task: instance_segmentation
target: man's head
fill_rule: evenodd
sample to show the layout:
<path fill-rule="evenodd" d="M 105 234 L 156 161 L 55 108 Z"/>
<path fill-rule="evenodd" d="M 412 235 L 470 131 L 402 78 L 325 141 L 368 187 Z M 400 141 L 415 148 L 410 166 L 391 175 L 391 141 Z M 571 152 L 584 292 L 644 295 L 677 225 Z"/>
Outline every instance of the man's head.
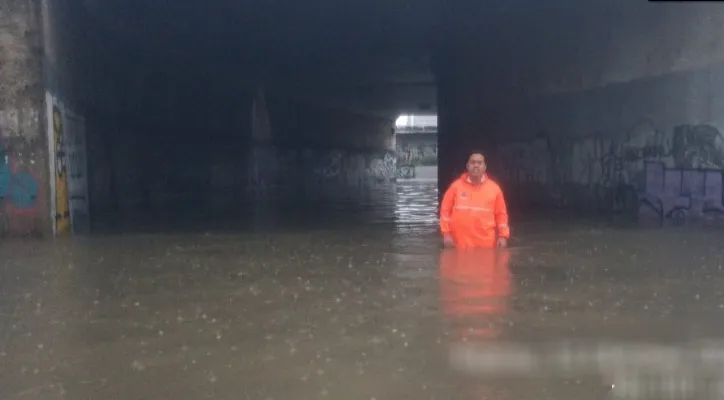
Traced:
<path fill-rule="evenodd" d="M 480 179 L 486 171 L 486 164 L 484 155 L 480 152 L 476 151 L 475 152 L 471 152 L 468 158 L 466 168 L 467 172 L 471 179 Z"/>

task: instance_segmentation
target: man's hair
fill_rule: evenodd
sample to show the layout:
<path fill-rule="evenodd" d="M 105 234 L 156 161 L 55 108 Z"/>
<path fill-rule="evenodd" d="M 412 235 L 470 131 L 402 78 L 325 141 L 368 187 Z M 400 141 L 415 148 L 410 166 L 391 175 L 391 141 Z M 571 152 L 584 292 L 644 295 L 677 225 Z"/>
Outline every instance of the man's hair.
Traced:
<path fill-rule="evenodd" d="M 483 157 L 484 161 L 485 162 L 487 158 L 483 152 L 478 150 L 473 150 L 469 152 L 467 158 L 466 157 L 466 162 L 468 162 L 473 155 L 480 155 Z"/>

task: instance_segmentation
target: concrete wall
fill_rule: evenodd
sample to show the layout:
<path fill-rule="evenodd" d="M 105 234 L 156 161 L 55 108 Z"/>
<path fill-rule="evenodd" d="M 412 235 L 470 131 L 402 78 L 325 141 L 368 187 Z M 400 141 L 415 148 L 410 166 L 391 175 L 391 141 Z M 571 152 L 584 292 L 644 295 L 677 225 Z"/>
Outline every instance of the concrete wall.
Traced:
<path fill-rule="evenodd" d="M 43 103 L 42 41 L 41 10 L 39 1 L 29 0 L 1 0 L 0 5 L 0 230 L 0 235 L 37 235 L 49 232 L 49 216 L 47 212 L 47 151 L 43 127 L 44 108 Z"/>
<path fill-rule="evenodd" d="M 659 3 L 618 0 L 581 2 L 561 1 L 551 5 L 506 4 L 504 8 L 487 10 L 496 20 L 486 25 L 453 11 L 445 11 L 443 19 L 459 21 L 440 37 L 435 63 L 439 100 L 439 179 L 443 187 L 463 169 L 465 154 L 472 148 L 480 148 L 489 154 L 490 173 L 505 184 L 512 201 L 533 204 L 665 216 L 700 215 L 719 208 L 721 194 L 715 179 L 722 167 L 708 155 L 717 153 L 719 147 L 721 74 L 724 7 L 713 3 Z M 704 152 L 706 161 L 694 161 Z M 466 9 L 465 14 L 475 15 L 474 10 Z"/>
<path fill-rule="evenodd" d="M 465 79 L 468 85 L 486 94 L 486 98 L 477 101 L 516 102 L 520 99 L 584 90 L 700 68 L 724 61 L 724 6 L 713 2 L 655 2 L 620 0 L 559 0 L 553 3 L 504 2 L 494 5 L 484 3 L 462 8 L 444 8 L 440 10 L 446 30 L 440 33 L 437 66 Z M 451 60 L 455 65 L 442 66 Z M 490 20 L 481 20 L 486 15 Z"/>
<path fill-rule="evenodd" d="M 676 218 L 724 213 L 722 178 L 724 170 L 724 138 L 721 133 L 724 121 L 724 65 L 718 64 L 705 69 L 668 75 L 592 90 L 550 96 L 525 103 L 481 110 L 473 115 L 470 107 L 450 111 L 441 123 L 463 127 L 464 136 L 443 139 L 458 159 L 454 161 L 461 167 L 464 162 L 460 146 L 481 147 L 488 153 L 490 173 L 503 184 L 511 201 L 532 205 L 556 206 Z M 446 171 L 450 174 L 455 164 L 448 164 Z"/>

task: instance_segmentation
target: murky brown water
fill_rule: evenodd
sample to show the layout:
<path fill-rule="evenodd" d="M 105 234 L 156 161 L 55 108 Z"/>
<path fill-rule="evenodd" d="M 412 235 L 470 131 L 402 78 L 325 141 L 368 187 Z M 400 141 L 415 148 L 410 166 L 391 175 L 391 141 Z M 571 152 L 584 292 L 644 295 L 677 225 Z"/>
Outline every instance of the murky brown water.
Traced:
<path fill-rule="evenodd" d="M 636 352 L 630 350 L 605 366 L 572 368 L 558 343 L 585 340 L 574 352 L 579 355 L 603 342 L 630 344 L 659 343 L 679 348 L 696 339 L 721 337 L 724 326 L 724 233 L 716 230 L 681 228 L 660 229 L 616 228 L 581 220 L 552 216 L 523 220 L 514 216 L 514 247 L 506 252 L 441 252 L 435 226 L 436 191 L 431 183 L 403 183 L 382 209 L 387 217 L 348 224 L 318 222 L 313 228 L 280 230 L 275 234 L 218 234 L 132 235 L 50 242 L 6 242 L 0 245 L 2 264 L 0 291 L 0 399 L 337 399 L 341 400 L 398 399 L 609 399 L 614 381 L 620 396 L 626 378 L 651 373 L 651 366 L 667 366 L 668 378 L 696 370 L 672 358 L 651 362 L 647 369 L 624 358 Z M 516 343 L 517 357 L 509 347 L 506 352 L 470 347 L 474 344 Z M 498 373 L 507 367 L 506 376 L 481 376 L 481 370 Z M 530 354 L 548 351 L 548 360 Z M 562 364 L 570 366 L 564 374 L 556 371 Z"/>

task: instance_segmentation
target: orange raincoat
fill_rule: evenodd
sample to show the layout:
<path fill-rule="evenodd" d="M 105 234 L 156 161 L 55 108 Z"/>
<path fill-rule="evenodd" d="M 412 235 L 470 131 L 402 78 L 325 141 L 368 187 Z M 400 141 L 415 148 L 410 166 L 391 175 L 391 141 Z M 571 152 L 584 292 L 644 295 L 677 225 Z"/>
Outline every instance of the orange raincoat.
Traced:
<path fill-rule="evenodd" d="M 510 234 L 507 209 L 502 191 L 496 183 L 484 176 L 480 185 L 473 185 L 467 174 L 463 174 L 459 179 L 452 183 L 444 195 L 440 211 L 440 228 L 443 235 L 451 235 L 455 243 L 455 247 L 459 249 L 494 247 L 498 237 L 509 238 Z"/>

